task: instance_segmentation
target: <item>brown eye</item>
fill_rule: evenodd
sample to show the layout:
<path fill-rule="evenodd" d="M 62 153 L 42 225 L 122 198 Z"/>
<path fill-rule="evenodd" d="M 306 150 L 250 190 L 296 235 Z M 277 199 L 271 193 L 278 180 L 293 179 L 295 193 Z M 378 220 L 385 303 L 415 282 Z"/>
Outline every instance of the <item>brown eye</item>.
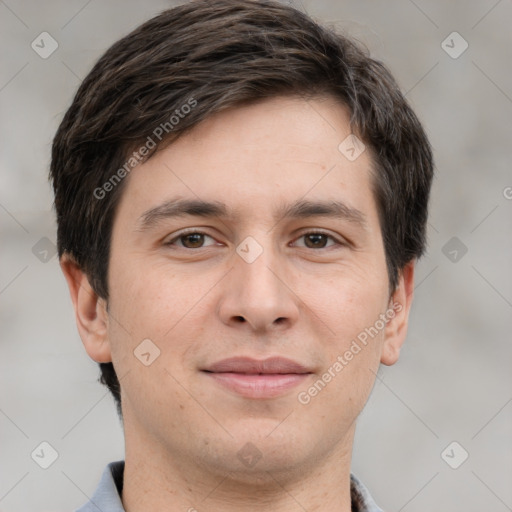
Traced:
<path fill-rule="evenodd" d="M 215 245 L 215 240 L 210 236 L 204 233 L 200 232 L 192 231 L 188 231 L 190 232 L 183 233 L 164 243 L 166 246 L 189 249 L 197 249 L 205 247 L 209 247 L 211 245 Z"/>
<path fill-rule="evenodd" d="M 332 246 L 342 246 L 346 245 L 329 234 L 318 231 L 313 231 L 306 233 L 302 234 L 294 243 L 294 245 L 304 248 L 315 249 L 324 249 L 328 248 Z"/>
<path fill-rule="evenodd" d="M 305 245 L 309 248 L 322 248 L 326 247 L 329 236 L 322 233 L 312 233 L 310 234 L 303 235 L 305 240 Z"/>
<path fill-rule="evenodd" d="M 205 235 L 200 233 L 192 233 L 180 236 L 179 239 L 184 247 L 189 248 L 197 248 L 203 246 L 204 242 Z"/>

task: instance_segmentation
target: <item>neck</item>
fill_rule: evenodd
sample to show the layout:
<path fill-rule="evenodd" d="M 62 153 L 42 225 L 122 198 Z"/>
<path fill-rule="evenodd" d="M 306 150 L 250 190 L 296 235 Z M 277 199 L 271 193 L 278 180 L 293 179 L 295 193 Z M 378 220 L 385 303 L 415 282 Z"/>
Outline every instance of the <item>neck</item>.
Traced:
<path fill-rule="evenodd" d="M 264 464 L 257 463 L 253 468 L 241 471 L 239 466 L 235 467 L 224 464 L 226 457 L 213 464 L 211 458 L 199 456 L 194 459 L 188 453 L 173 452 L 155 440 L 142 437 L 125 425 L 126 452 L 122 501 L 126 512 L 142 512 L 148 510 L 165 510 L 169 512 L 209 512 L 237 512 L 241 510 L 248 512 L 296 512 L 302 510 L 314 511 L 327 510 L 341 512 L 351 512 L 350 485 L 350 463 L 354 431 L 353 427 L 332 451 L 313 461 L 303 460 L 284 465 L 274 464 L 267 458 Z"/>

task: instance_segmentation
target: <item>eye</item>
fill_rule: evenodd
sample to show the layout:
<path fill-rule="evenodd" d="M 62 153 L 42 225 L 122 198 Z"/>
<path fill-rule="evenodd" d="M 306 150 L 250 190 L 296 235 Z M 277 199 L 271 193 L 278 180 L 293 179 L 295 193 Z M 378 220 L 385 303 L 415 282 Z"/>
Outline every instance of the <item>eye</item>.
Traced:
<path fill-rule="evenodd" d="M 205 247 L 205 240 L 208 239 L 212 240 L 215 244 L 215 240 L 210 236 L 204 233 L 197 231 L 191 231 L 184 233 L 182 233 L 165 243 L 164 245 L 169 246 L 175 246 L 183 248 L 191 249 L 195 249 Z M 208 245 L 214 245 L 213 243 Z"/>
<path fill-rule="evenodd" d="M 329 239 L 334 242 L 334 245 L 344 245 L 344 244 L 335 239 L 333 236 L 326 233 L 320 232 L 315 231 L 302 234 L 297 240 L 304 239 L 304 243 L 303 247 L 314 249 L 322 249 L 328 247 L 333 244 L 328 245 Z"/>

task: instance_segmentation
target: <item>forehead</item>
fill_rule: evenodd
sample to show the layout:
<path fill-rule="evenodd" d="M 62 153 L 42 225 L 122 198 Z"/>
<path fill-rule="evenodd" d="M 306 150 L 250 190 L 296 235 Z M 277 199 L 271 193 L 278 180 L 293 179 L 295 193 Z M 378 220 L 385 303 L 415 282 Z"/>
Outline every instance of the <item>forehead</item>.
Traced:
<path fill-rule="evenodd" d="M 276 214 L 267 210 L 270 204 L 282 210 L 293 201 L 323 200 L 342 201 L 349 207 L 371 209 L 375 205 L 366 204 L 371 194 L 371 161 L 367 151 L 363 151 L 358 158 L 351 160 L 344 151 L 347 138 L 351 133 L 348 110 L 331 96 L 307 100 L 297 97 L 276 97 L 214 114 L 156 154 L 147 162 L 135 168 L 130 174 L 120 203 L 130 202 L 129 215 L 140 214 L 172 197 L 222 202 L 231 206 L 230 210 L 243 214 Z"/>

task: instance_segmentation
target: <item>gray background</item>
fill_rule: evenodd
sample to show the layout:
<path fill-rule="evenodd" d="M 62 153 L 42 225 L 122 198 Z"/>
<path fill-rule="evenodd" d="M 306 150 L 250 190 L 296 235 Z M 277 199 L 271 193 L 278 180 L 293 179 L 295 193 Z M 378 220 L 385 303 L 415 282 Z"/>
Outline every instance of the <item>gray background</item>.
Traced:
<path fill-rule="evenodd" d="M 397 0 L 387 1 L 321 1 L 295 4 L 318 19 L 333 24 L 367 44 L 373 54 L 388 64 L 425 126 L 435 150 L 437 174 L 433 189 L 429 230 L 429 252 L 420 263 L 409 334 L 398 365 L 381 368 L 370 400 L 358 422 L 352 469 L 370 489 L 377 502 L 388 511 L 512 511 L 512 347 L 510 340 L 512 304 L 512 71 L 511 0 L 448 1 Z M 145 20 L 174 3 L 161 1 L 37 1 L 0 0 L 1 70 L 0 85 L 1 129 L 0 253 L 1 352 L 0 363 L 0 511 L 74 510 L 91 495 L 106 463 L 123 457 L 122 432 L 110 394 L 97 381 L 97 365 L 87 358 L 77 333 L 67 289 L 53 252 L 56 235 L 51 192 L 47 180 L 51 139 L 80 81 L 107 46 Z M 42 31 L 48 31 L 60 46 L 48 59 L 42 59 L 30 46 Z M 45 471 L 30 456 L 43 440 L 58 450 L 58 459 Z M 461 39 L 445 38 L 456 30 L 470 46 L 458 59 L 448 55 L 461 49 Z M 441 454 L 453 440 L 461 444 L 445 457 Z M 457 470 L 448 466 L 460 463 L 464 449 L 470 456 Z"/>

